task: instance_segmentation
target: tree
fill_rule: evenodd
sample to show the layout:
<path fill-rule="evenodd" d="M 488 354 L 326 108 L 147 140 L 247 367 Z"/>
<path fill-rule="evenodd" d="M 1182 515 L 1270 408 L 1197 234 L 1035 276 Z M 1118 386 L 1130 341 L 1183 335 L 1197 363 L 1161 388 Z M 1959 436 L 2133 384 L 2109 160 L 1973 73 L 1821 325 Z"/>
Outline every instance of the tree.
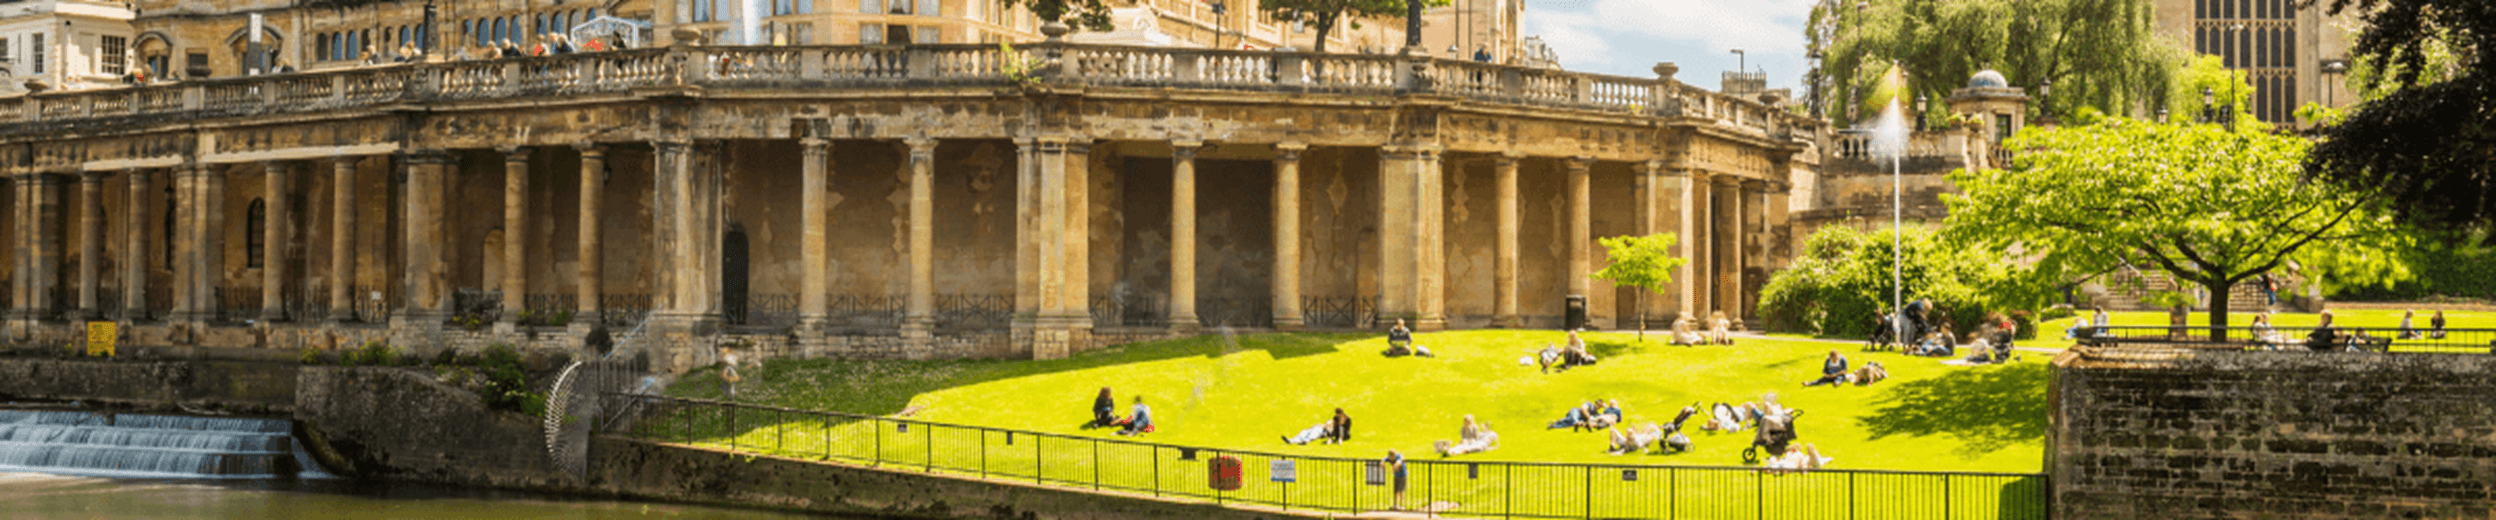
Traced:
<path fill-rule="evenodd" d="M 1011 8 L 1019 5 L 1027 8 L 1042 21 L 1061 21 L 1077 28 L 1099 32 L 1106 32 L 1114 29 L 1111 13 L 1111 7 L 1106 0 L 996 0 L 1004 8 Z"/>
<path fill-rule="evenodd" d="M 1687 263 L 1687 259 L 1671 256 L 1671 248 L 1678 241 L 1675 233 L 1660 233 L 1646 236 L 1621 236 L 1601 238 L 1599 242 L 1606 247 L 1610 264 L 1590 277 L 1646 290 L 1652 294 L 1661 294 L 1671 282 L 1671 271 Z M 1643 311 L 1640 315 L 1639 338 L 1642 342 L 1647 325 Z"/>
<path fill-rule="evenodd" d="M 1831 106 L 1843 106 L 1862 97 L 1858 92 L 1871 88 L 1879 73 L 1894 61 L 1911 73 L 1911 98 L 1928 98 L 1927 116 L 1947 110 L 1941 101 L 1980 70 L 1995 69 L 2033 96 L 2042 97 L 2041 84 L 2052 80 L 2051 105 L 2038 110 L 2067 115 L 2085 106 L 2111 114 L 2134 114 L 2142 109 L 2153 112 L 2169 91 L 2174 72 L 2187 53 L 2173 41 L 2155 34 L 2153 0 L 1865 0 L 1831 11 L 1814 10 L 1815 24 L 1831 17 L 1835 22 L 1834 41 L 1811 41 L 1812 51 L 1824 57 L 1821 73 L 1829 80 Z M 1829 117 L 1848 126 L 1878 114 L 1833 110 Z"/>
<path fill-rule="evenodd" d="M 2020 153 L 2012 170 L 1958 171 L 1949 177 L 1965 194 L 1948 196 L 1947 234 L 1971 246 L 1997 250 L 2018 247 L 2033 258 L 2041 275 L 2065 280 L 2131 265 L 2158 270 L 2208 289 L 2213 341 L 2224 341 L 2230 286 L 2297 259 L 2310 270 L 2349 280 L 2407 276 L 2393 253 L 2406 237 L 2372 209 L 2369 196 L 2301 178 L 2299 165 L 2310 145 L 2304 139 L 2270 134 L 2249 124 L 2230 131 L 2215 125 L 2176 125 L 2112 118 L 2094 126 L 2025 129 L 2006 145 Z"/>
<path fill-rule="evenodd" d="M 2380 190 L 2400 215 L 2415 223 L 2448 228 L 2496 223 L 2496 3 L 2483 0 L 2330 0 L 2330 12 L 2355 11 L 2364 30 L 2352 51 L 2360 63 L 2352 77 L 2361 91 L 2376 91 L 2389 84 L 2398 86 L 2379 97 L 2369 97 L 2338 123 L 2322 130 L 2323 139 L 2305 165 L 2308 171 L 2354 190 Z"/>
<path fill-rule="evenodd" d="M 1351 29 L 1360 29 L 1358 20 L 1362 18 L 1403 18 L 1408 12 L 1407 0 L 1264 0 L 1258 7 L 1275 21 L 1285 23 L 1300 22 L 1316 29 L 1314 51 L 1318 53 L 1326 53 L 1328 34 L 1349 16 Z M 1421 0 L 1426 7 L 1450 6 L 1450 0 Z"/>
<path fill-rule="evenodd" d="M 1792 266 L 1775 274 L 1761 290 L 1759 310 L 1771 330 L 1791 331 L 1838 337 L 1865 337 L 1878 329 L 1875 321 L 1892 305 L 1894 264 L 1904 284 L 1906 298 L 1930 297 L 1955 331 L 1974 330 L 1988 312 L 2003 312 L 2018 320 L 2056 294 L 2054 284 L 2034 274 L 2032 268 L 2008 258 L 2000 250 L 1960 247 L 1940 241 L 1933 229 L 1911 224 L 1894 240 L 1901 248 L 1893 250 L 1892 228 L 1866 232 L 1843 226 L 1826 226 L 1813 233 Z"/>

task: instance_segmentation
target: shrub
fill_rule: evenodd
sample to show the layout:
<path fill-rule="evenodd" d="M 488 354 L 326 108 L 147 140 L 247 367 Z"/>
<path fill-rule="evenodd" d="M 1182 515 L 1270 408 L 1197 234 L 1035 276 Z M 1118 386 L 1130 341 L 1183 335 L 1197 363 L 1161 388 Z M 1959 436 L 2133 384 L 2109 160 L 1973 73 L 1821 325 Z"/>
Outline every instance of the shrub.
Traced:
<path fill-rule="evenodd" d="M 320 349 L 307 347 L 301 350 L 298 357 L 300 363 L 306 365 L 317 365 L 322 363 L 323 353 Z"/>
<path fill-rule="evenodd" d="M 1792 267 L 1776 274 L 1760 292 L 1759 311 L 1770 329 L 1842 337 L 1865 337 L 1876 327 L 1879 314 L 1891 306 L 1893 251 L 1891 231 L 1866 233 L 1842 226 L 1829 226 L 1814 233 Z M 2012 313 L 2015 321 L 2028 314 L 2012 312 L 2036 308 L 2051 296 L 2052 285 L 2041 282 L 2029 269 L 1999 253 L 1954 246 L 1939 240 L 1929 228 L 1909 227 L 1902 237 L 1905 261 L 1901 269 L 1906 299 L 1929 296 L 1935 304 L 1935 316 L 1961 334 L 1974 329 L 1988 312 Z M 2033 329 L 2032 318 L 2021 324 L 2023 331 Z"/>
<path fill-rule="evenodd" d="M 537 407 L 543 409 L 543 395 L 531 392 L 527 384 L 527 375 L 520 353 L 511 345 L 498 343 L 488 347 L 475 359 L 479 372 L 485 379 L 482 396 L 490 407 L 512 410 L 526 410 L 532 397 L 538 401 Z"/>

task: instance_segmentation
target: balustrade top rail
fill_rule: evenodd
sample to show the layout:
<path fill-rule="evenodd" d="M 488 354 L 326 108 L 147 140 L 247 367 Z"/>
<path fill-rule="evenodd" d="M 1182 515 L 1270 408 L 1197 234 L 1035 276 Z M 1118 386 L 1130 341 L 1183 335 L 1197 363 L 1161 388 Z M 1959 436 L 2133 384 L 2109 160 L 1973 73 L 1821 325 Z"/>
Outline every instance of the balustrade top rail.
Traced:
<path fill-rule="evenodd" d="M 1698 117 L 1779 137 L 1817 130 L 1821 123 L 1752 100 L 1691 87 L 1672 80 L 1610 76 L 1437 58 L 1047 43 L 1009 49 L 991 45 L 741 46 L 660 48 L 482 60 L 399 64 L 271 75 L 206 79 L 156 85 L 55 92 L 0 99 L 0 126 L 12 133 L 42 132 L 85 121 L 107 126 L 134 120 L 161 121 L 163 116 L 211 117 L 372 107 L 401 103 L 628 92 L 641 87 L 696 86 L 733 90 L 793 87 L 1008 86 L 1029 83 L 1368 94 L 1433 93 L 1471 100 L 1658 117 Z"/>
<path fill-rule="evenodd" d="M 2206 350 L 2317 350 L 2311 343 L 2312 326 L 2290 326 L 2259 329 L 2248 326 L 2213 327 L 2205 325 L 2186 326 L 2105 326 L 2073 331 L 2074 340 L 2086 345 L 2126 347 L 2147 346 L 2188 348 Z M 2341 339 L 2318 350 L 2340 351 L 2496 354 L 2496 329 L 2416 327 L 2406 330 L 2395 327 L 2351 327 L 2337 326 Z"/>

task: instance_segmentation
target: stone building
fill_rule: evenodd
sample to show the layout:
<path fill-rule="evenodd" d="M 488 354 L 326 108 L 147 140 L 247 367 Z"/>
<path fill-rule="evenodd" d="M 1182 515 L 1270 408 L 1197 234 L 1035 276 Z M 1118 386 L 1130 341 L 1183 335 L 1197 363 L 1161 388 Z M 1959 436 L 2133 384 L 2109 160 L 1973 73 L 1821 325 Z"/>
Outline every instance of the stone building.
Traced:
<path fill-rule="evenodd" d="M 296 349 L 385 341 L 422 350 L 500 343 L 567 349 L 597 323 L 622 329 L 673 368 L 702 365 L 714 344 L 742 343 L 764 357 L 1055 357 L 1101 345 L 1226 327 L 1248 329 L 1369 329 L 1392 317 L 1423 329 L 1557 326 L 1566 296 L 1585 296 L 1594 326 L 1751 309 L 1745 278 L 1781 266 L 1793 249 L 1786 214 L 1809 207 L 1792 186 L 1817 167 L 1823 124 L 1760 101 L 1712 93 L 1674 80 L 1668 64 L 1653 78 L 1612 77 L 1435 58 L 1035 43 L 1008 50 L 988 44 L 717 46 L 661 37 L 667 46 L 522 58 L 315 66 L 293 73 L 228 78 L 239 56 L 195 43 L 238 41 L 240 4 L 227 13 L 140 18 L 156 48 L 217 71 L 208 79 L 0 99 L 0 201 L 11 343 L 56 346 L 79 337 L 79 319 L 119 320 L 129 343 Z M 1587 278 L 1603 261 L 1597 237 L 1677 231 L 1692 262 L 1669 294 L 1648 296 Z M 361 5 L 269 11 L 263 40 L 284 58 L 305 52 L 284 42 L 332 41 L 348 29 L 319 17 L 374 10 L 378 26 L 351 41 L 397 42 L 408 11 Z M 649 15 L 627 4 L 520 6 L 503 12 L 472 4 L 436 16 L 473 29 L 471 15 L 518 20 L 579 6 L 581 17 Z"/>
<path fill-rule="evenodd" d="M 124 3 L 93 0 L 13 0 L 0 3 L 0 69 L 1 95 L 26 92 L 31 81 L 34 87 L 48 89 L 85 89 L 119 85 L 124 74 L 130 69 L 131 11 Z"/>
<path fill-rule="evenodd" d="M 2027 97 L 2022 89 L 2009 86 L 2000 73 L 1986 69 L 1971 77 L 1968 84 L 1943 100 L 1963 122 L 1911 128 L 1901 156 L 1894 162 L 1876 152 L 1874 131 L 1862 128 L 1830 132 L 1820 168 L 1810 172 L 1798 172 L 1796 199 L 1808 199 L 1807 209 L 1793 214 L 1793 231 L 1800 241 L 1824 226 L 1841 225 L 1865 231 L 1890 227 L 1893 216 L 1915 223 L 1937 223 L 1948 215 L 1942 195 L 1959 192 L 1947 175 L 1960 169 L 2006 168 L 2011 157 L 2001 141 L 2026 125 Z M 1902 192 L 1906 203 L 1902 208 L 1897 202 Z"/>
<path fill-rule="evenodd" d="M 2198 54 L 2221 56 L 2227 69 L 2244 74 L 2256 91 L 2247 111 L 2269 123 L 2287 125 L 2298 124 L 2293 113 L 2308 102 L 2343 108 L 2356 100 L 2356 95 L 2345 86 L 2353 38 L 2359 29 L 2353 17 L 2328 15 L 2326 3 L 2285 0 L 2156 0 L 2156 31 Z"/>

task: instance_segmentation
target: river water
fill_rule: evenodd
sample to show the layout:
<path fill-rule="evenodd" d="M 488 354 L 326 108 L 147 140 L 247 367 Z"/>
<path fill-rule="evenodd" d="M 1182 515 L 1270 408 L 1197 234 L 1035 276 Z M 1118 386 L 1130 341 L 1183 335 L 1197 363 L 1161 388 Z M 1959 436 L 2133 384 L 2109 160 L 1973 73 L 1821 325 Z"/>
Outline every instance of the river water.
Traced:
<path fill-rule="evenodd" d="M 79 519 L 86 520 L 237 518 L 242 519 L 781 519 L 804 516 L 769 511 L 656 503 L 585 499 L 526 493 L 410 484 L 329 480 L 122 479 L 29 473 L 0 473 L 0 518 L 15 520 Z"/>

